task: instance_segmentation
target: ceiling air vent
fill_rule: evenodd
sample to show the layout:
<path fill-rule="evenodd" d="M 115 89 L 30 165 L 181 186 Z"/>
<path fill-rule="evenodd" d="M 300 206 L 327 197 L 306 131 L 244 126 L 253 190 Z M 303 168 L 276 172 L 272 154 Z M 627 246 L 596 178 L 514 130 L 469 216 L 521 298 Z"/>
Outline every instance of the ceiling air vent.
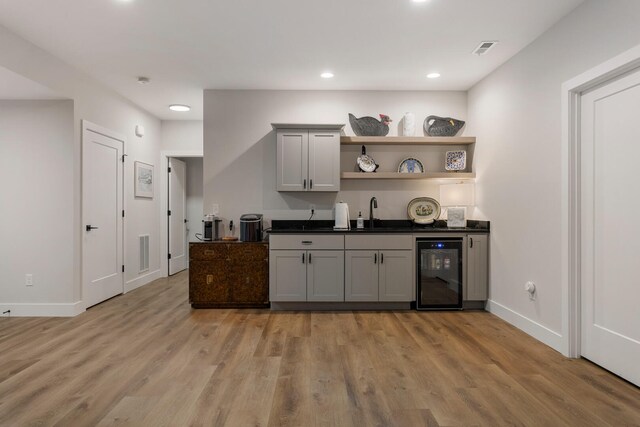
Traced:
<path fill-rule="evenodd" d="M 498 43 L 497 41 L 484 41 L 479 44 L 479 45 L 473 52 L 474 54 L 479 55 L 483 55 L 487 53 L 490 49 Z"/>

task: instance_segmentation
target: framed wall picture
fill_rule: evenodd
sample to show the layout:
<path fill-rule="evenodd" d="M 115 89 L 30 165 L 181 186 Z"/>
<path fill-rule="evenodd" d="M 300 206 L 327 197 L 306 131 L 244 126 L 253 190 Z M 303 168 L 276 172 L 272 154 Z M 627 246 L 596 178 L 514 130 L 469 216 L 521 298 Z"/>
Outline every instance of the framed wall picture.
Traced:
<path fill-rule="evenodd" d="M 143 162 L 135 161 L 135 171 L 134 175 L 135 183 L 135 197 L 148 198 L 153 198 L 154 192 L 154 166 Z"/>

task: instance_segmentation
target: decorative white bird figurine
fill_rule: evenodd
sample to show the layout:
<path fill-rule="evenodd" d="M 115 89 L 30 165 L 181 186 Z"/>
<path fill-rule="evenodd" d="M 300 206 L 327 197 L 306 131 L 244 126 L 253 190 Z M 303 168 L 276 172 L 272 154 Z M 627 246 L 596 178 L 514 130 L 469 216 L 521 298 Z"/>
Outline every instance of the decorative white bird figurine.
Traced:
<path fill-rule="evenodd" d="M 356 118 L 353 114 L 349 113 L 349 120 L 354 133 L 358 136 L 386 136 L 389 131 L 389 123 L 393 121 L 386 115 L 380 113 L 380 121 L 379 121 L 373 117 L 368 116 L 359 118 Z"/>

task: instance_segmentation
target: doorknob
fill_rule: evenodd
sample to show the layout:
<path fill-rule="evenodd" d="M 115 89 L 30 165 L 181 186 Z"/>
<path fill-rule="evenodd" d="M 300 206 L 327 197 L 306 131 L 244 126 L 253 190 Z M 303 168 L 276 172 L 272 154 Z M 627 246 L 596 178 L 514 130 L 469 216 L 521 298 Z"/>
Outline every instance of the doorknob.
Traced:
<path fill-rule="evenodd" d="M 86 231 L 90 231 L 94 229 L 98 229 L 98 227 L 95 227 L 90 225 L 86 225 Z"/>

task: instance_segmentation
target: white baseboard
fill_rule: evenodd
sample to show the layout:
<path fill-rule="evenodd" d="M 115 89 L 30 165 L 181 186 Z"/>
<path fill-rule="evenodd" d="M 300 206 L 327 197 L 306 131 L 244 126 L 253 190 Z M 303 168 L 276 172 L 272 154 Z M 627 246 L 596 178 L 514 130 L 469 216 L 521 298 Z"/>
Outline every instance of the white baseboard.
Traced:
<path fill-rule="evenodd" d="M 565 345 L 562 335 L 524 316 L 514 311 L 507 307 L 492 300 L 488 300 L 486 310 L 497 316 L 535 338 L 559 352 L 562 353 Z"/>
<path fill-rule="evenodd" d="M 154 271 L 140 276 L 125 283 L 125 293 L 129 292 L 140 287 L 145 285 L 159 278 L 163 277 L 160 269 Z"/>
<path fill-rule="evenodd" d="M 85 307 L 82 301 L 78 301 L 74 303 L 4 303 L 0 304 L 0 313 L 10 309 L 10 317 L 73 317 L 85 311 Z"/>

